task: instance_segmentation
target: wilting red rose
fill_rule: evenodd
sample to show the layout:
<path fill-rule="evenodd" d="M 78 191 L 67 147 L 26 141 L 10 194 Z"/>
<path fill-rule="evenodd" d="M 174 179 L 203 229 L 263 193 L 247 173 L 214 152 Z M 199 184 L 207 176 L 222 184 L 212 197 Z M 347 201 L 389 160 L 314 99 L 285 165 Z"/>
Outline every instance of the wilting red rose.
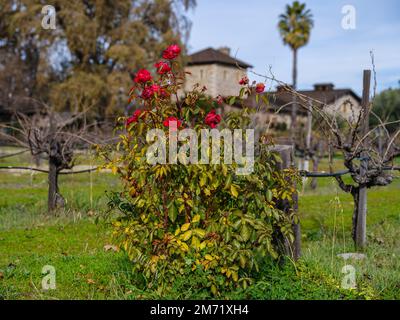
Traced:
<path fill-rule="evenodd" d="M 240 85 L 247 85 L 249 82 L 249 80 L 247 76 L 244 76 L 239 82 Z"/>
<path fill-rule="evenodd" d="M 216 102 L 217 100 L 218 105 L 222 105 L 224 101 L 222 96 L 220 95 L 218 96 Z"/>
<path fill-rule="evenodd" d="M 141 97 L 144 99 L 149 99 L 153 97 L 154 93 L 153 86 L 148 86 L 144 88 L 142 92 Z"/>
<path fill-rule="evenodd" d="M 265 88 L 265 85 L 263 83 L 259 83 L 257 84 L 256 85 L 255 90 L 257 93 L 261 93 L 264 92 Z"/>
<path fill-rule="evenodd" d="M 209 125 L 211 128 L 215 128 L 220 122 L 221 121 L 221 117 L 218 113 L 217 115 L 215 110 L 212 110 L 206 115 L 205 120 L 205 124 Z"/>
<path fill-rule="evenodd" d="M 176 122 L 176 127 L 179 128 L 181 127 L 182 123 L 180 120 L 175 117 L 171 116 L 169 117 L 163 121 L 163 125 L 166 127 L 170 127 L 172 124 L 172 122 Z"/>
<path fill-rule="evenodd" d="M 134 77 L 134 82 L 139 83 L 145 83 L 151 80 L 152 78 L 152 77 L 149 71 L 145 69 L 140 69 L 136 74 L 135 79 Z"/>
<path fill-rule="evenodd" d="M 169 46 L 165 49 L 162 56 L 164 59 L 171 60 L 175 59 L 180 53 L 181 52 L 181 48 L 178 45 L 174 44 Z"/>
<path fill-rule="evenodd" d="M 161 61 L 159 62 L 154 65 L 157 69 L 157 73 L 160 74 L 164 74 L 170 71 L 171 71 L 171 69 L 168 63 L 164 62 L 165 61 Z"/>
<path fill-rule="evenodd" d="M 126 124 L 127 126 L 134 122 L 137 122 L 142 113 L 146 113 L 144 112 L 146 111 L 138 109 L 136 110 L 135 110 L 132 116 L 127 119 Z"/>
<path fill-rule="evenodd" d="M 168 95 L 165 89 L 156 84 L 152 84 L 154 85 L 146 86 L 143 90 L 141 96 L 144 99 L 149 99 L 155 96 L 156 95 L 162 98 L 166 97 Z"/>

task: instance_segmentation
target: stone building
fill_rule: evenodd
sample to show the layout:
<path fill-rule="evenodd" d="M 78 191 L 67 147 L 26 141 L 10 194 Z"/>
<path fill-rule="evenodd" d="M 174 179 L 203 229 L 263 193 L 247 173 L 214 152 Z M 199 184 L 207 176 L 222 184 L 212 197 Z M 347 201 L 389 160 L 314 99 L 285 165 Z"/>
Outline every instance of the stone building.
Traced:
<path fill-rule="evenodd" d="M 240 89 L 239 80 L 243 77 L 247 75 L 247 70 L 253 66 L 236 58 L 231 56 L 230 49 L 226 47 L 218 49 L 208 48 L 192 54 L 188 57 L 188 61 L 185 71 L 191 73 L 186 76 L 184 91 L 191 91 L 196 84 L 207 87 L 207 93 L 212 97 L 219 95 L 225 97 L 239 94 Z M 313 90 L 299 90 L 298 92 L 306 96 L 308 96 L 326 105 L 327 111 L 351 121 L 357 118 L 361 107 L 361 99 L 354 91 L 348 88 L 342 89 L 335 89 L 333 83 L 316 83 Z M 268 107 L 262 105 L 262 99 L 259 99 L 259 105 L 261 111 L 257 112 L 253 116 L 255 127 L 261 129 L 271 123 L 270 128 L 284 130 L 291 127 L 291 118 L 292 98 L 291 94 L 284 90 L 283 87 L 278 86 L 275 91 L 265 93 L 269 103 Z M 303 108 L 298 108 L 298 124 L 306 123 L 307 113 Z M 257 106 L 254 95 L 247 98 L 245 105 L 256 108 Z M 227 105 L 222 108 L 221 112 L 226 112 L 240 108 L 239 105 L 229 106 Z"/>
<path fill-rule="evenodd" d="M 325 111 L 332 114 L 352 122 L 357 119 L 361 108 L 361 98 L 352 90 L 348 88 L 339 89 L 335 89 L 333 83 L 316 83 L 313 90 L 297 90 L 301 94 L 310 98 L 321 103 L 314 102 L 314 106 L 319 107 L 325 106 Z M 260 112 L 255 115 L 257 124 L 261 124 L 271 122 L 271 128 L 282 129 L 288 129 L 291 125 L 292 95 L 279 85 L 276 90 L 265 93 L 269 102 L 269 107 L 263 106 L 263 102 L 259 102 L 260 109 L 265 110 L 270 110 L 267 112 Z M 298 107 L 298 121 L 300 125 L 306 123 L 307 113 L 304 108 Z M 257 107 L 254 97 L 249 97 L 245 104 L 253 108 Z"/>
<path fill-rule="evenodd" d="M 185 71 L 189 72 L 186 77 L 184 88 L 185 92 L 192 90 L 194 85 L 199 84 L 207 87 L 207 92 L 210 96 L 215 97 L 219 95 L 225 96 L 238 95 L 241 87 L 239 84 L 240 79 L 247 74 L 247 69 L 252 67 L 251 65 L 235 58 L 230 55 L 230 48 L 224 47 L 217 50 L 212 48 L 208 48 L 195 53 L 189 56 L 187 65 Z"/>

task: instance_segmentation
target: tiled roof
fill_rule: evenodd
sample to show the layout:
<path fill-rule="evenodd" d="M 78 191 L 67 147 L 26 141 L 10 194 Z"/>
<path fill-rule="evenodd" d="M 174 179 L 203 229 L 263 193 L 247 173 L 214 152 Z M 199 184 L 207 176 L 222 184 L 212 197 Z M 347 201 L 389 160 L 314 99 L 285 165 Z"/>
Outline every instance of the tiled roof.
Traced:
<path fill-rule="evenodd" d="M 212 64 L 214 63 L 219 64 L 235 66 L 239 66 L 243 68 L 249 68 L 253 67 L 250 64 L 246 63 L 218 50 L 212 48 L 208 48 L 195 53 L 194 53 L 188 57 L 188 65 Z"/>
<path fill-rule="evenodd" d="M 304 95 L 328 105 L 333 103 L 337 100 L 344 96 L 350 95 L 357 101 L 361 104 L 361 99 L 353 90 L 349 89 L 333 89 L 333 84 L 331 87 L 324 90 L 319 90 L 316 84 L 316 89 L 312 90 L 299 90 L 298 93 Z M 283 89 L 279 89 L 276 91 L 266 93 L 268 100 L 272 106 L 276 109 L 280 109 L 280 112 L 287 113 L 291 112 L 292 94 Z M 247 99 L 247 105 L 252 106 L 256 106 L 255 98 L 252 96 Z M 298 108 L 299 113 L 306 113 L 304 109 Z M 259 99 L 261 104 L 262 99 Z"/>

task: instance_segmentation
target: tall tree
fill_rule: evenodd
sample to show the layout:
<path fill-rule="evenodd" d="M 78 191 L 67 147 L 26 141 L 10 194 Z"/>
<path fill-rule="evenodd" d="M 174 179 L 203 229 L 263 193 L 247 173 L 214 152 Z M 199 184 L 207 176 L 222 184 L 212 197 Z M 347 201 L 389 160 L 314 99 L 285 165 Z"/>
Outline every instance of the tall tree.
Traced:
<path fill-rule="evenodd" d="M 47 1 L 27 0 L 0 0 L 0 54 L 10 53 L 16 57 L 16 65 L 22 65 L 18 70 L 29 83 L 29 95 L 59 110 L 68 111 L 74 114 L 89 109 L 93 111 L 85 114 L 93 117 L 102 118 L 122 112 L 126 104 L 130 80 L 133 70 L 143 67 L 150 67 L 154 57 L 159 55 L 162 49 L 172 42 L 184 44 L 190 24 L 186 16 L 186 10 L 195 6 L 195 0 L 123 0 L 115 1 L 93 0 L 56 0 L 51 3 L 55 7 L 56 19 L 56 29 L 46 29 L 42 27 L 43 9 Z"/>
<path fill-rule="evenodd" d="M 56 0 L 51 3 L 55 7 L 56 29 L 43 29 L 42 22 L 44 16 L 42 12 L 43 7 L 48 4 L 46 0 L 0 0 L 0 116 L 3 108 L 26 113 L 25 105 L 36 106 L 32 101 L 38 101 L 38 112 L 44 104 L 50 125 L 43 125 L 43 121 L 33 122 L 34 109 L 28 116 L 20 115 L 17 126 L 27 130 L 18 130 L 23 145 L 31 150 L 33 155 L 45 155 L 49 161 L 49 192 L 48 203 L 50 212 L 63 201 L 58 189 L 58 175 L 63 169 L 70 168 L 73 164 L 73 151 L 77 143 L 82 143 L 82 135 L 92 134 L 94 130 L 92 120 L 100 120 L 125 112 L 134 70 L 141 68 L 153 68 L 154 57 L 158 57 L 167 44 L 179 43 L 183 48 L 191 25 L 185 14 L 187 10 L 195 6 L 195 0 Z M 64 119 L 65 114 L 53 111 L 66 111 L 70 112 L 69 121 Z M 71 119 L 75 120 L 72 128 Z"/>
<path fill-rule="evenodd" d="M 312 27 L 313 27 L 313 18 L 310 10 L 306 8 L 306 4 L 295 1 L 290 5 L 286 5 L 285 13 L 280 15 L 279 18 L 278 28 L 284 44 L 289 46 L 291 48 L 293 57 L 292 76 L 292 84 L 295 91 L 297 87 L 297 54 L 299 49 L 307 44 L 309 40 Z M 297 104 L 295 100 L 292 105 L 291 122 L 291 133 L 292 141 L 295 135 L 297 115 Z"/>

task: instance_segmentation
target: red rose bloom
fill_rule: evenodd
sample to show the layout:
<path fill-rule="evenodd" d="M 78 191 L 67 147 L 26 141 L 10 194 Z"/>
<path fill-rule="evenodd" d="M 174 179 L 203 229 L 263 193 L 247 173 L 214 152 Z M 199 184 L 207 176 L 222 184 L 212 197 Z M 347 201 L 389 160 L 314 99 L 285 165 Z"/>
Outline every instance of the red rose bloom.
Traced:
<path fill-rule="evenodd" d="M 152 84 L 154 85 L 146 86 L 143 90 L 141 96 L 142 98 L 146 100 L 151 98 L 155 96 L 156 95 L 162 98 L 164 98 L 168 95 L 164 88 L 163 88 L 156 84 Z"/>
<path fill-rule="evenodd" d="M 244 76 L 239 82 L 240 85 L 247 85 L 249 82 L 249 80 L 247 76 Z"/>
<path fill-rule="evenodd" d="M 142 98 L 146 100 L 152 98 L 154 94 L 153 87 L 154 86 L 148 86 L 144 88 L 142 92 L 141 97 Z"/>
<path fill-rule="evenodd" d="M 152 77 L 149 71 L 145 69 L 140 69 L 136 74 L 135 79 L 134 77 L 134 82 L 139 83 L 145 83 L 151 80 L 152 78 Z"/>
<path fill-rule="evenodd" d="M 169 117 L 163 121 L 163 125 L 166 127 L 170 127 L 172 124 L 172 122 L 176 122 L 176 127 L 179 128 L 181 127 L 182 123 L 182 122 L 175 117 L 171 116 Z"/>
<path fill-rule="evenodd" d="M 133 116 L 129 117 L 126 122 L 126 124 L 128 127 L 131 123 L 136 122 L 138 121 L 140 116 L 141 116 L 142 113 L 145 113 L 145 111 L 138 109 L 133 113 Z"/>
<path fill-rule="evenodd" d="M 212 110 L 206 115 L 205 120 L 205 124 L 209 125 L 211 128 L 215 128 L 220 122 L 221 121 L 221 117 L 218 113 L 217 115 L 215 110 Z"/>
<path fill-rule="evenodd" d="M 217 100 L 216 100 L 218 105 L 222 105 L 224 101 L 222 96 L 220 94 L 217 98 Z"/>
<path fill-rule="evenodd" d="M 263 83 L 258 83 L 255 88 L 255 90 L 257 93 L 261 93 L 264 92 L 265 86 Z"/>
<path fill-rule="evenodd" d="M 181 52 L 181 48 L 178 45 L 174 44 L 175 45 L 171 45 L 165 49 L 162 56 L 164 59 L 171 60 L 175 59 L 180 53 Z"/>
<path fill-rule="evenodd" d="M 157 69 L 157 73 L 160 74 L 164 74 L 170 71 L 171 71 L 171 69 L 168 63 L 164 62 L 165 61 L 161 61 L 159 62 L 154 65 Z"/>

